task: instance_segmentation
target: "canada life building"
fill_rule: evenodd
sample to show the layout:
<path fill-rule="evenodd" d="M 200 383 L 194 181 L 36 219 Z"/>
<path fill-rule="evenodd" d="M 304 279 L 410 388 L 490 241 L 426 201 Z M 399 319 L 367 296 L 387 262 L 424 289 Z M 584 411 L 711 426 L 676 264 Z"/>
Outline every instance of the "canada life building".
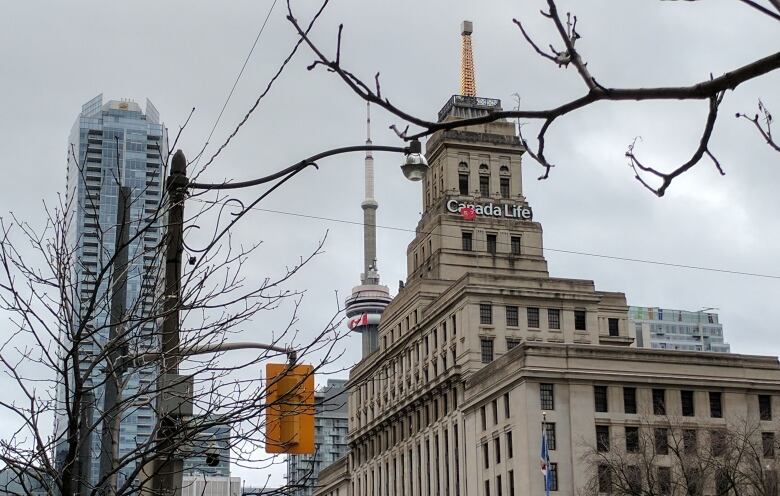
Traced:
<path fill-rule="evenodd" d="M 776 431 L 780 402 L 780 367 L 776 358 L 725 354 L 641 349 L 633 347 L 625 294 L 598 290 L 592 281 L 550 277 L 544 256 L 542 230 L 523 191 L 521 155 L 525 152 L 511 122 L 500 121 L 433 133 L 425 145 L 430 168 L 422 184 L 422 217 L 407 251 L 407 282 L 384 310 L 378 328 L 378 348 L 368 354 L 352 369 L 349 381 L 349 455 L 320 472 L 317 495 L 424 496 L 514 496 L 546 493 L 539 463 L 543 415 L 548 438 L 550 490 L 554 494 L 574 496 L 591 482 L 597 469 L 581 461 L 596 443 L 596 436 L 611 438 L 614 446 L 625 442 L 627 428 L 664 419 L 652 405 L 662 398 L 670 415 L 686 412 L 688 423 L 702 429 L 741 417 L 761 422 L 761 429 Z M 499 100 L 476 97 L 471 52 L 471 23 L 463 23 L 462 93 L 449 98 L 439 113 L 439 121 L 480 116 L 502 108 Z M 670 461 L 660 456 L 659 465 Z"/>
<path fill-rule="evenodd" d="M 97 301 L 107 301 L 111 282 L 109 277 L 96 287 L 95 276 L 113 256 L 115 249 L 119 191 L 121 187 L 129 188 L 129 236 L 131 240 L 139 229 L 144 229 L 143 235 L 133 240 L 128 247 L 127 285 L 125 306 L 139 323 L 139 328 L 132 330 L 139 338 L 131 347 L 131 352 L 145 351 L 154 347 L 155 320 L 143 315 L 156 300 L 161 264 L 158 248 L 162 234 L 159 220 L 147 222 L 159 208 L 162 200 L 164 163 L 167 158 L 167 132 L 154 105 L 147 99 L 144 112 L 137 102 L 112 100 L 104 103 L 101 94 L 84 104 L 69 135 L 67 155 L 68 246 L 73 252 L 72 282 L 76 292 L 73 297 L 76 312 L 72 326 L 80 325 L 80 301 L 88 301 L 93 292 L 98 294 Z M 119 434 L 119 457 L 127 456 L 137 444 L 148 441 L 155 423 L 153 408 L 147 401 L 124 411 Z M 99 355 L 109 333 L 109 304 L 101 305 L 87 325 L 100 331 L 95 342 L 84 342 L 80 350 L 84 356 Z M 155 376 L 151 366 L 130 374 L 124 393 L 138 393 L 149 386 Z M 94 385 L 93 423 L 100 419 L 103 402 L 103 379 L 100 371 L 96 368 L 84 386 Z M 101 438 L 99 426 L 91 435 L 91 471 L 93 483 L 98 480 Z M 67 424 L 63 408 L 66 394 L 62 384 L 58 384 L 57 395 L 60 409 L 55 416 L 55 436 L 62 436 Z M 120 473 L 119 484 L 125 481 Z"/>

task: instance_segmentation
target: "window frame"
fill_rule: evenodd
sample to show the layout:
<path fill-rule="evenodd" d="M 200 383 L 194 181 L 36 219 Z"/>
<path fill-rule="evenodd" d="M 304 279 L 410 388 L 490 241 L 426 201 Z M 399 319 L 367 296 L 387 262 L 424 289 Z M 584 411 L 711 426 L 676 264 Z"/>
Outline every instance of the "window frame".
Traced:
<path fill-rule="evenodd" d="M 526 312 L 527 324 L 528 328 L 539 329 L 540 327 L 540 309 L 537 307 L 527 307 Z"/>
<path fill-rule="evenodd" d="M 594 385 L 594 411 L 598 413 L 605 413 L 609 412 L 608 388 L 604 385 Z"/>
<path fill-rule="evenodd" d="M 490 363 L 495 359 L 494 340 L 491 338 L 480 338 L 480 343 L 481 361 L 484 365 Z M 488 355 L 490 359 L 487 361 Z"/>
<path fill-rule="evenodd" d="M 509 327 L 519 327 L 519 310 L 518 306 L 514 305 L 507 305 L 505 307 L 506 325 Z"/>
<path fill-rule="evenodd" d="M 640 437 L 639 426 L 631 425 L 626 425 L 625 428 L 625 449 L 627 453 L 639 453 L 639 439 Z"/>
<path fill-rule="evenodd" d="M 493 318 L 492 307 L 493 307 L 491 303 L 479 303 L 479 311 L 480 325 L 493 325 Z"/>
<path fill-rule="evenodd" d="M 473 232 L 469 231 L 462 231 L 461 234 L 462 242 L 461 249 L 464 251 L 470 251 L 468 252 L 474 251 Z"/>
<path fill-rule="evenodd" d="M 623 392 L 624 414 L 637 414 L 637 406 L 636 391 L 637 391 L 635 387 L 623 387 Z M 626 394 L 627 391 L 631 391 L 631 395 Z M 633 408 L 629 408 L 630 405 Z M 628 411 L 632 409 L 634 411 Z"/>
<path fill-rule="evenodd" d="M 604 453 L 609 452 L 611 447 L 610 438 L 610 426 L 607 424 L 596 424 L 595 428 L 596 438 L 596 451 L 600 453 Z"/>
<path fill-rule="evenodd" d="M 772 396 L 770 395 L 758 394 L 759 416 L 760 420 L 765 421 L 772 421 Z"/>
<path fill-rule="evenodd" d="M 722 393 L 717 391 L 709 391 L 709 398 L 710 418 L 723 418 L 723 410 Z"/>
<path fill-rule="evenodd" d="M 666 416 L 666 389 L 660 388 L 652 388 L 652 400 L 653 414 L 659 416 Z"/>
<path fill-rule="evenodd" d="M 687 417 L 695 417 L 695 396 L 693 390 L 681 390 L 680 393 L 681 408 L 682 416 Z"/>
<path fill-rule="evenodd" d="M 546 411 L 555 411 L 554 387 L 554 383 L 540 383 L 540 402 L 541 410 Z M 549 407 L 544 406 L 549 404 Z"/>
<path fill-rule="evenodd" d="M 554 308 L 547 308 L 548 320 L 548 328 L 552 329 L 561 330 L 561 318 L 560 320 L 561 314 L 560 309 Z M 553 319 L 553 315 L 555 316 Z"/>
<path fill-rule="evenodd" d="M 574 312 L 575 330 L 580 331 L 587 331 L 587 311 L 583 309 L 575 309 Z"/>

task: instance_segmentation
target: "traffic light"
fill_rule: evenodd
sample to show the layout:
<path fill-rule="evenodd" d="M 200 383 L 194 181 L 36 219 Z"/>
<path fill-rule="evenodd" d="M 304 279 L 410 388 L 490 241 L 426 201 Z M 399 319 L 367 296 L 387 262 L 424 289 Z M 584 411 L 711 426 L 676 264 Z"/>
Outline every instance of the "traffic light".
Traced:
<path fill-rule="evenodd" d="M 302 454 L 315 454 L 315 435 L 314 380 L 313 365 L 297 365 L 292 367 L 288 364 L 269 364 L 266 367 L 267 392 L 266 405 L 266 452 L 271 453 Z"/>

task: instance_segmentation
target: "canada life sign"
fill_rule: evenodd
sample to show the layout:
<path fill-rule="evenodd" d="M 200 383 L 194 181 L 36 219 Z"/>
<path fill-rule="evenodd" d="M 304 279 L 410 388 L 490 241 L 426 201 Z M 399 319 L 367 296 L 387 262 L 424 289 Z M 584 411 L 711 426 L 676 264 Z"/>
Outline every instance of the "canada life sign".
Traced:
<path fill-rule="evenodd" d="M 467 203 L 462 203 L 450 198 L 446 204 L 447 210 L 452 213 L 457 213 L 463 216 L 467 220 L 472 220 L 478 216 L 515 219 L 527 221 L 532 220 L 532 210 L 528 207 L 520 205 L 485 203 L 487 204 Z"/>

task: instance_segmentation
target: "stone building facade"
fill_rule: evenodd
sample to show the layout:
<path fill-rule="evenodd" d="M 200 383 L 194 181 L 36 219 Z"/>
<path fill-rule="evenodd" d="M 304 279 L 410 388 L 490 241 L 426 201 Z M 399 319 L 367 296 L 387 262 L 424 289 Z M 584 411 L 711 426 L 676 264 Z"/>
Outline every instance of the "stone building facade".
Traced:
<path fill-rule="evenodd" d="M 638 411 L 643 412 L 653 389 L 665 389 L 672 411 L 680 390 L 693 391 L 698 405 L 709 392 L 721 392 L 725 412 L 739 416 L 751 413 L 759 394 L 780 409 L 780 368 L 775 358 L 635 349 L 629 330 L 628 308 L 624 293 L 597 290 L 593 281 L 550 277 L 544 255 L 542 229 L 522 191 L 522 145 L 511 122 L 500 121 L 433 133 L 425 146 L 430 168 L 422 184 L 423 214 L 407 252 L 407 283 L 384 311 L 379 327 L 379 349 L 352 368 L 349 383 L 349 455 L 320 476 L 317 495 L 504 496 L 544 493 L 539 458 L 542 422 L 541 387 L 553 398 L 546 421 L 555 428 L 556 447 L 551 452 L 556 484 L 554 494 L 578 494 L 591 469 L 578 458 L 595 441 L 596 423 L 616 436 L 632 418 L 616 407 L 596 412 L 593 395 L 606 396 L 610 405 L 619 405 L 625 388 L 634 388 Z M 479 116 L 500 109 L 499 100 L 453 96 L 439 114 L 440 120 Z"/>

